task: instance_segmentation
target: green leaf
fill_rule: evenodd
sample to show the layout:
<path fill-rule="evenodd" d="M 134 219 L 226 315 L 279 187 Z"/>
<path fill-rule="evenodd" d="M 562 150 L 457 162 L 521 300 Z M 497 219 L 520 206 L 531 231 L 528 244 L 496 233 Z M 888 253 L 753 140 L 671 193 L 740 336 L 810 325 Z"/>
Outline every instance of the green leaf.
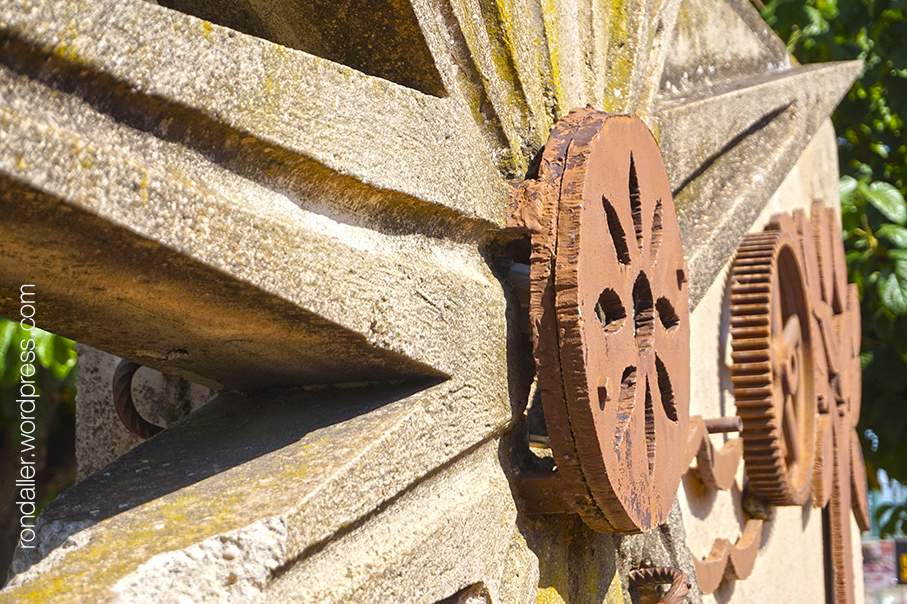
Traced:
<path fill-rule="evenodd" d="M 52 368 L 54 364 L 54 340 L 56 336 L 45 331 L 37 329 L 33 331 L 33 336 L 36 341 L 35 351 L 40 365 L 48 369 Z"/>
<path fill-rule="evenodd" d="M 883 268 L 878 285 L 878 292 L 884 306 L 897 315 L 902 315 L 907 314 L 907 261 L 899 260 L 895 262 L 893 272 L 887 267 Z"/>
<path fill-rule="evenodd" d="M 3 319 L 0 319 L 0 376 L 6 371 L 6 355 L 9 348 L 18 329 L 17 323 Z"/>
<path fill-rule="evenodd" d="M 55 336 L 54 341 L 53 356 L 54 363 L 51 369 L 58 380 L 63 380 L 76 365 L 77 359 L 73 342 L 60 336 Z"/>
<path fill-rule="evenodd" d="M 858 182 L 853 177 L 845 175 L 839 180 L 839 190 L 842 201 L 846 198 L 848 198 L 857 190 Z"/>
<path fill-rule="evenodd" d="M 857 250 L 851 250 L 846 253 L 846 261 L 848 266 L 852 267 L 865 262 L 872 256 L 873 252 L 870 250 L 855 249 Z"/>
<path fill-rule="evenodd" d="M 863 369 L 873 361 L 874 357 L 874 353 L 870 350 L 871 351 L 862 352 L 860 355 L 861 368 Z"/>
<path fill-rule="evenodd" d="M 876 207 L 880 212 L 890 220 L 898 224 L 903 225 L 907 222 L 907 204 L 899 190 L 890 184 L 883 182 L 874 182 L 868 186 L 860 185 L 860 191 L 872 205 Z"/>
<path fill-rule="evenodd" d="M 907 228 L 898 225 L 890 224 L 886 224 L 876 231 L 876 236 L 885 238 L 895 246 L 903 250 L 907 250 Z"/>
<path fill-rule="evenodd" d="M 17 337 L 20 331 L 17 323 L 17 334 L 13 338 L 11 345 L 8 348 L 4 360 L 4 371 L 0 379 L 0 386 L 7 388 L 11 387 L 19 381 L 21 375 L 20 368 L 21 367 L 19 342 L 25 339 Z"/>
<path fill-rule="evenodd" d="M 881 522 L 894 506 L 890 503 L 886 503 L 881 505 L 875 510 L 874 517 L 877 522 Z"/>
<path fill-rule="evenodd" d="M 884 159 L 887 159 L 889 154 L 887 149 L 884 144 L 878 143 L 871 143 L 870 147 L 872 151 Z"/>

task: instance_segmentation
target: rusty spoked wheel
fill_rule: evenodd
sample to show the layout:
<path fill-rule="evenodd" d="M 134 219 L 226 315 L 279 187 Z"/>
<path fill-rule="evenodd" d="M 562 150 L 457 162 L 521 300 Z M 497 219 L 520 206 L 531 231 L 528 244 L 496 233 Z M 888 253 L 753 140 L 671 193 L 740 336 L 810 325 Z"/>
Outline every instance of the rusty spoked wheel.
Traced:
<path fill-rule="evenodd" d="M 587 109 L 574 112 L 554 129 L 543 157 L 539 182 L 527 190 L 537 210 L 537 232 L 533 237 L 531 312 L 535 336 L 534 349 L 549 435 L 566 495 L 594 529 L 631 533 L 651 530 L 666 519 L 682 475 L 689 420 L 689 308 L 686 272 L 672 196 L 657 144 L 644 123 L 636 116 L 610 115 Z"/>
<path fill-rule="evenodd" d="M 774 224 L 762 233 L 748 235 L 738 249 L 731 272 L 731 293 L 732 379 L 738 413 L 743 421 L 744 458 L 752 490 L 767 502 L 777 505 L 802 505 L 809 499 L 814 467 L 817 411 L 810 306 L 795 234 Z"/>

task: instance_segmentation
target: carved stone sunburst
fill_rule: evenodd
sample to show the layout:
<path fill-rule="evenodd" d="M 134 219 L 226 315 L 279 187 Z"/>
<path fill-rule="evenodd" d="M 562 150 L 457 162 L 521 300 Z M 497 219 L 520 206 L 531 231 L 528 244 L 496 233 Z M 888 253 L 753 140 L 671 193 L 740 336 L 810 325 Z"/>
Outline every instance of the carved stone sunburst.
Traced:
<path fill-rule="evenodd" d="M 456 384 L 456 399 L 441 386 L 409 404 L 431 407 L 394 424 L 443 419 L 452 431 L 412 425 L 430 455 L 406 459 L 403 446 L 390 452 L 380 471 L 359 450 L 343 470 L 380 486 L 337 504 L 316 535 L 291 525 L 306 515 L 267 506 L 268 517 L 284 513 L 294 538 L 268 565 L 286 568 L 436 470 L 497 436 L 511 424 L 506 367 L 503 295 L 483 262 L 482 249 L 505 225 L 511 179 L 525 179 L 556 121 L 579 107 L 640 115 L 659 143 L 676 206 L 692 305 L 696 305 L 861 66 L 855 63 L 799 67 L 746 0 L 424 0 L 333 3 L 319 0 L 160 0 L 2 0 L 0 9 L 0 314 L 14 315 L 20 283 L 44 283 L 42 326 L 102 350 L 215 387 L 242 389 L 424 377 Z M 14 580 L 3 596 L 50 588 L 56 601 L 110 601 L 116 581 L 163 593 L 201 573 L 169 576 L 164 587 L 146 564 L 163 542 L 170 551 L 192 547 L 202 533 L 189 526 L 148 548 L 134 547 L 134 536 L 88 517 L 75 524 L 62 503 L 44 511 L 117 556 L 77 561 L 64 553 Z M 201 501 L 236 530 L 264 518 L 243 493 L 228 501 Z M 134 506 L 117 514 L 122 526 L 148 527 L 152 506 Z M 17 570 L 24 571 L 67 536 L 54 531 L 57 542 L 20 555 Z M 256 496 L 277 501 L 276 487 L 264 485 Z M 399 483 L 384 468 L 400 466 Z M 327 493 L 328 478 L 310 493 Z M 201 512 L 186 522 L 203 524 Z"/>

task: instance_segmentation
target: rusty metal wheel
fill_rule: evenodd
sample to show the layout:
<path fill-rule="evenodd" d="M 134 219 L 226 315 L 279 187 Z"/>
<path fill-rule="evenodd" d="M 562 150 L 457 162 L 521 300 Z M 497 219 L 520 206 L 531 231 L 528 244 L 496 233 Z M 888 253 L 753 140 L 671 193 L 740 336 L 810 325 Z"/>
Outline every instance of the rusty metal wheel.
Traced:
<path fill-rule="evenodd" d="M 851 486 L 852 510 L 861 532 L 871 530 L 866 471 L 859 435 L 856 429 L 860 414 L 862 385 L 861 378 L 861 315 L 858 289 L 855 284 L 848 284 L 847 301 L 841 328 L 841 350 L 844 357 L 841 378 L 841 388 L 845 399 L 841 405 L 851 432 Z"/>
<path fill-rule="evenodd" d="M 853 507 L 852 478 L 852 439 L 855 433 L 848 425 L 848 418 L 839 414 L 834 414 L 834 450 L 835 478 L 828 506 L 828 546 L 831 554 L 831 580 L 835 603 L 854 603 L 853 545 L 850 520 Z"/>
<path fill-rule="evenodd" d="M 686 272 L 671 192 L 656 142 L 643 122 L 635 116 L 609 115 L 588 109 L 575 112 L 555 128 L 543 157 L 539 186 L 534 189 L 539 234 L 533 237 L 532 296 L 535 351 L 549 436 L 568 497 L 592 528 L 632 533 L 649 530 L 665 521 L 680 482 L 688 433 L 689 385 L 689 308 Z"/>
<path fill-rule="evenodd" d="M 862 377 L 860 356 L 862 333 L 860 303 L 857 284 L 849 284 L 847 290 L 847 301 L 846 308 L 841 318 L 839 330 L 840 340 L 839 346 L 841 357 L 841 372 L 839 376 L 842 399 L 841 404 L 845 406 L 845 412 L 852 427 L 856 428 L 861 411 Z"/>
<path fill-rule="evenodd" d="M 817 412 L 814 380 L 815 375 L 809 301 L 795 234 L 772 224 L 765 232 L 748 235 L 740 246 L 731 271 L 731 329 L 733 353 L 732 378 L 738 413 L 743 419 L 744 458 L 752 490 L 767 502 L 777 505 L 803 505 L 809 498 L 814 468 Z"/>

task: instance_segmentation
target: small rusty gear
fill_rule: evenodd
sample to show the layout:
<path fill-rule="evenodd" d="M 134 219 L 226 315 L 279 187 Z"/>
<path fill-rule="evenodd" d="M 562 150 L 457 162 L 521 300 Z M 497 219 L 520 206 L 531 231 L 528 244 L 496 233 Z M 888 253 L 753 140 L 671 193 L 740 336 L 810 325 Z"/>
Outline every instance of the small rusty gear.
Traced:
<path fill-rule="evenodd" d="M 815 375 L 809 301 L 795 232 L 790 232 L 790 222 L 774 222 L 762 232 L 748 235 L 738 249 L 731 271 L 731 292 L 732 380 L 738 413 L 743 419 L 744 460 L 753 492 L 773 505 L 803 505 L 809 498 L 814 469 L 816 429 Z"/>
<path fill-rule="evenodd" d="M 628 573 L 628 581 L 630 589 L 640 590 L 640 602 L 653 602 L 657 604 L 683 604 L 692 585 L 686 574 L 681 569 L 674 567 L 652 567 L 635 570 Z M 660 598 L 654 590 L 656 587 L 665 584 L 671 585 Z"/>
<path fill-rule="evenodd" d="M 842 398 L 841 403 L 852 427 L 856 428 L 861 411 L 862 377 L 860 356 L 862 333 L 860 305 L 858 288 L 856 284 L 849 284 L 847 290 L 847 305 L 840 322 L 840 343 L 839 347 L 841 356 L 840 390 Z"/>
<path fill-rule="evenodd" d="M 858 289 L 855 284 L 849 284 L 847 291 L 847 302 L 840 334 L 843 366 L 841 381 L 843 395 L 842 410 L 847 420 L 845 424 L 851 428 L 851 488 L 852 510 L 861 532 L 871 530 L 866 471 L 859 435 L 856 429 L 861 409 L 861 362 L 860 358 L 861 346 L 861 315 Z"/>
<path fill-rule="evenodd" d="M 814 469 L 812 491 L 813 507 L 822 508 L 826 507 L 830 498 L 835 478 L 834 469 L 833 415 L 829 413 L 819 413 L 817 421 L 816 459 L 814 465 Z"/>
<path fill-rule="evenodd" d="M 864 460 L 857 430 L 851 429 L 851 479 L 850 483 L 852 510 L 857 523 L 861 531 L 867 531 L 871 529 L 869 504 L 868 499 L 868 485 Z"/>
<path fill-rule="evenodd" d="M 843 243 L 837 214 L 816 199 L 811 206 L 809 220 L 801 210 L 794 213 L 794 221 L 800 234 L 809 288 L 815 338 L 816 386 L 820 413 L 813 493 L 814 504 L 825 508 L 823 515 L 831 582 L 830 601 L 840 604 L 856 601 L 852 563 L 851 512 L 861 530 L 869 529 L 869 519 L 865 467 L 856 426 L 859 419 L 861 388 L 860 354 L 861 340 L 861 317 L 857 287 L 847 283 Z"/>
<path fill-rule="evenodd" d="M 554 128 L 543 154 L 538 181 L 526 181 L 515 191 L 512 224 L 531 233 L 530 314 L 539 387 L 560 483 L 559 494 L 595 531 L 646 532 L 665 521 L 681 478 L 688 433 L 689 383 L 689 309 L 685 267 L 671 192 L 658 147 L 644 123 L 636 116 L 604 114 L 589 108 L 572 112 Z"/>

